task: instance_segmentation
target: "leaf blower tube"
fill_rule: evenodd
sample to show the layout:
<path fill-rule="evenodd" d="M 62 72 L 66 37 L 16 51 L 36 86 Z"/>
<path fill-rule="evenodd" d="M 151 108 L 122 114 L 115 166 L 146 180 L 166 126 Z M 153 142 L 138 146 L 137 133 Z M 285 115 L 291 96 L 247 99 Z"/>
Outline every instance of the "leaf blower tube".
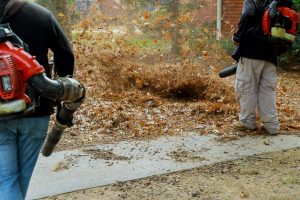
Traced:
<path fill-rule="evenodd" d="M 76 110 L 80 107 L 83 102 L 85 98 L 85 90 L 84 86 L 74 79 L 70 78 L 59 78 L 55 80 L 50 79 L 44 74 L 40 74 L 33 77 L 28 80 L 28 84 L 34 87 L 39 95 L 54 100 L 58 100 L 59 104 L 57 108 L 56 121 L 55 119 L 54 125 L 48 134 L 42 148 L 42 154 L 47 157 L 51 155 L 55 147 L 59 141 L 65 129 L 72 126 L 73 115 Z"/>
<path fill-rule="evenodd" d="M 237 64 L 240 58 L 240 50 L 239 45 L 233 52 L 231 56 L 236 62 L 235 63 L 228 66 L 219 72 L 219 76 L 220 78 L 224 78 L 230 76 L 234 74 L 236 74 L 237 68 Z"/>
<path fill-rule="evenodd" d="M 219 76 L 220 78 L 224 78 L 232 75 L 236 73 L 237 68 L 237 64 L 234 64 L 230 65 L 226 68 L 222 70 L 219 72 Z"/>

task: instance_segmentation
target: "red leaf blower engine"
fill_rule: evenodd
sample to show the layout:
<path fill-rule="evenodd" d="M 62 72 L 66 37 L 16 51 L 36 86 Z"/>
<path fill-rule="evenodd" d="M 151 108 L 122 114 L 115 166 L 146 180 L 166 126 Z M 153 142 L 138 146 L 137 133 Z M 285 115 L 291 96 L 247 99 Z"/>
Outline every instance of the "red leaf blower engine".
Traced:
<path fill-rule="evenodd" d="M 34 57 L 28 54 L 22 47 L 18 48 L 17 46 L 23 46 L 20 41 L 16 40 L 13 42 L 19 45 L 14 45 L 7 40 L 12 37 L 13 37 L 13 33 L 7 28 L 1 28 L 0 35 L 0 82 L 1 86 L 0 89 L 0 113 L 1 119 L 10 119 L 18 117 L 24 115 L 29 114 L 34 112 L 34 107 L 29 96 L 25 93 L 26 91 L 26 81 L 33 76 L 43 73 L 44 71 L 43 67 L 38 64 Z"/>
<path fill-rule="evenodd" d="M 297 12 L 291 8 L 292 3 L 288 3 L 284 0 L 278 1 L 280 0 L 274 0 L 269 5 L 265 11 L 263 15 L 261 27 L 264 35 L 268 37 L 271 42 L 279 47 L 281 45 L 286 47 L 290 47 L 293 42 L 295 42 L 299 21 L 299 16 Z M 222 78 L 227 77 L 236 73 L 237 64 L 235 63 L 222 70 L 218 75 Z M 237 51 L 238 47 L 236 50 Z"/>
<path fill-rule="evenodd" d="M 85 89 L 83 85 L 73 78 L 63 77 L 53 80 L 47 77 L 44 72 L 44 68 L 38 63 L 34 56 L 31 56 L 26 50 L 27 45 L 12 32 L 8 24 L 0 24 L 0 120 L 8 120 L 27 115 L 33 113 L 35 109 L 35 105 L 34 98 L 31 94 L 35 93 L 39 95 L 52 100 L 58 102 L 56 120 L 52 129 L 48 134 L 43 147 L 42 152 L 44 156 L 49 156 L 60 139 L 63 132 L 66 128 L 72 126 L 73 114 L 83 102 L 85 97 Z"/>

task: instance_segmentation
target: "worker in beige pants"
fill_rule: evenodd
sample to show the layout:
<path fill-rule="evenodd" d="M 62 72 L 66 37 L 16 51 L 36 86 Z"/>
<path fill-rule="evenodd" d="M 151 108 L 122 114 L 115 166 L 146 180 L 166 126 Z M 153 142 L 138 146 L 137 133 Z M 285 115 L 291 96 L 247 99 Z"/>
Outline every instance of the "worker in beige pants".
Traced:
<path fill-rule="evenodd" d="M 264 125 L 265 130 L 270 134 L 277 134 L 279 128 L 279 124 L 276 109 L 276 66 L 272 63 L 268 61 L 247 58 L 241 57 L 239 61 L 237 70 L 236 74 L 235 87 L 236 96 L 240 107 L 239 122 L 239 126 L 248 129 L 256 129 L 256 108 L 260 118 Z"/>

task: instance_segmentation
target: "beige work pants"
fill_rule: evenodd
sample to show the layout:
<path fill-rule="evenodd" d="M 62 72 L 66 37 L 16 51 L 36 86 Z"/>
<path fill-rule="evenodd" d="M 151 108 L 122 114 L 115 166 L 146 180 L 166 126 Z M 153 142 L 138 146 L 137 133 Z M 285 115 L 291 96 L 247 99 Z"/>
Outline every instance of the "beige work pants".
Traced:
<path fill-rule="evenodd" d="M 240 107 L 240 111 L 239 118 L 241 124 L 250 129 L 256 128 L 256 109 L 257 109 L 260 119 L 264 124 L 264 128 L 269 132 L 273 132 L 279 129 L 279 124 L 276 109 L 276 66 L 270 62 L 261 60 L 251 59 L 246 58 L 242 57 L 239 62 L 236 74 L 235 87 L 236 96 Z"/>

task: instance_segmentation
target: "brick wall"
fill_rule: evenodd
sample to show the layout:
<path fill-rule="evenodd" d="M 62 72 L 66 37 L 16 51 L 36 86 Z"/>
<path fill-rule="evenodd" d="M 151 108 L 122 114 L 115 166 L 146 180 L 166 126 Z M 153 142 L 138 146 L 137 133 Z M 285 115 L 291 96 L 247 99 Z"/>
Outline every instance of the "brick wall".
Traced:
<path fill-rule="evenodd" d="M 232 33 L 236 30 L 240 17 L 243 5 L 244 0 L 223 0 L 222 11 L 222 34 L 225 35 L 232 35 Z M 209 22 L 215 22 L 217 19 L 217 0 L 181 0 L 181 2 L 196 2 L 200 4 L 200 8 L 195 11 L 194 16 L 194 21 L 199 25 Z"/>
<path fill-rule="evenodd" d="M 236 30 L 240 17 L 243 5 L 243 0 L 223 0 L 222 13 L 223 20 L 222 23 L 222 34 L 225 35 L 230 35 Z"/>
<path fill-rule="evenodd" d="M 222 11 L 222 34 L 225 35 L 232 35 L 232 34 L 236 28 L 239 21 L 242 8 L 244 0 L 223 0 Z M 198 8 L 196 10 L 193 14 L 193 17 L 195 24 L 200 25 L 204 23 L 213 22 L 217 21 L 217 0 L 180 0 L 181 3 L 194 3 L 198 4 Z M 101 0 L 101 7 L 105 8 L 105 14 L 109 14 L 116 15 L 116 13 L 122 15 L 125 8 L 121 1 L 117 0 Z M 94 0 L 77 0 L 75 1 L 80 3 L 88 1 L 92 2 Z"/>
<path fill-rule="evenodd" d="M 216 21 L 217 17 L 217 0 L 199 0 L 196 2 L 200 4 L 200 8 L 196 10 L 194 17 L 194 21 L 198 23 L 196 24 L 201 24 L 207 22 L 212 22 Z"/>

